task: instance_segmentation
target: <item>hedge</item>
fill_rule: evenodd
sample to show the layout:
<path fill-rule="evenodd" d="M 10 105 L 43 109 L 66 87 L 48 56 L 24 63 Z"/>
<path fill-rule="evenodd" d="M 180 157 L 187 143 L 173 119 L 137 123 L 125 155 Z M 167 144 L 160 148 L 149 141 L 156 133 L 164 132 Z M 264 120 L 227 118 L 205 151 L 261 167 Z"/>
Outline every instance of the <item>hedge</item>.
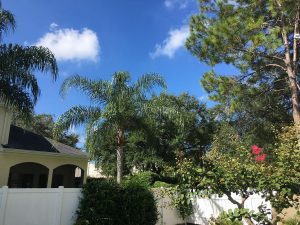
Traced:
<path fill-rule="evenodd" d="M 82 192 L 83 196 L 80 202 L 77 212 L 77 220 L 75 225 L 155 225 L 157 221 L 158 216 L 155 199 L 151 191 L 146 188 L 135 183 L 128 183 L 124 185 L 120 185 L 112 181 L 100 181 L 94 180 L 84 185 Z"/>

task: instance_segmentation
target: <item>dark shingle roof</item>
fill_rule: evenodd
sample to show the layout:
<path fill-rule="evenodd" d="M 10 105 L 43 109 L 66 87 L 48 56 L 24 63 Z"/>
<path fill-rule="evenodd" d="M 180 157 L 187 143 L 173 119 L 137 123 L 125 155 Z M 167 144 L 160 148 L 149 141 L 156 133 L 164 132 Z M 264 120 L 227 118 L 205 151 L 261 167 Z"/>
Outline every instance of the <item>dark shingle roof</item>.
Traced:
<path fill-rule="evenodd" d="M 45 152 L 60 153 L 69 155 L 74 156 L 86 156 L 86 153 L 83 152 L 78 149 L 68 146 L 53 140 L 34 133 L 13 125 L 11 125 L 10 129 L 10 133 L 8 143 L 8 144 L 2 147 L 6 148 L 10 148 L 23 150 L 38 151 Z"/>

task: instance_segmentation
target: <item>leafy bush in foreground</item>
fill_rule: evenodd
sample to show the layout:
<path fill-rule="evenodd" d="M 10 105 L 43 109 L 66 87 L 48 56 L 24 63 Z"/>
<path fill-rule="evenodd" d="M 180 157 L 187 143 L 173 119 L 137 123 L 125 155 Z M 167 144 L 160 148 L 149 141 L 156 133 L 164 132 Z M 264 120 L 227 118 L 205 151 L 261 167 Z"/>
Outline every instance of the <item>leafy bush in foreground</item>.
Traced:
<path fill-rule="evenodd" d="M 136 174 L 131 177 L 130 178 L 127 182 L 128 183 L 133 183 L 138 184 L 148 189 L 152 187 L 152 186 L 155 182 L 160 180 L 160 178 L 158 174 L 148 171 L 144 172 L 141 172 Z"/>
<path fill-rule="evenodd" d="M 155 225 L 158 217 L 155 201 L 152 192 L 141 186 L 135 183 L 129 183 L 125 185 L 120 185 L 112 181 L 99 181 L 95 180 L 90 182 L 83 187 L 83 196 L 80 202 L 79 208 L 77 212 L 78 217 L 75 225 L 143 225 Z"/>

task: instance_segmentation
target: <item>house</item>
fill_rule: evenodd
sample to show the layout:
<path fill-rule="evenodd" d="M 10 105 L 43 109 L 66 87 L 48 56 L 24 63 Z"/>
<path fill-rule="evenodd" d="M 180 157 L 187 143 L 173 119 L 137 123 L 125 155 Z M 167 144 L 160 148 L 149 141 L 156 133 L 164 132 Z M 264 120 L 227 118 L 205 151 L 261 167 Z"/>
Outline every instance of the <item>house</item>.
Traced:
<path fill-rule="evenodd" d="M 88 169 L 87 176 L 90 178 L 104 178 L 106 177 L 102 172 L 101 168 L 96 167 L 96 166 L 95 162 L 92 161 L 88 163 L 88 166 L 87 171 Z"/>
<path fill-rule="evenodd" d="M 87 154 L 75 148 L 63 144 L 13 125 L 11 124 L 12 112 L 3 107 L 0 107 L 0 186 L 7 186 L 11 188 L 56 188 L 59 186 L 63 186 L 66 188 L 72 188 L 79 187 L 85 182 L 87 169 L 88 159 Z"/>

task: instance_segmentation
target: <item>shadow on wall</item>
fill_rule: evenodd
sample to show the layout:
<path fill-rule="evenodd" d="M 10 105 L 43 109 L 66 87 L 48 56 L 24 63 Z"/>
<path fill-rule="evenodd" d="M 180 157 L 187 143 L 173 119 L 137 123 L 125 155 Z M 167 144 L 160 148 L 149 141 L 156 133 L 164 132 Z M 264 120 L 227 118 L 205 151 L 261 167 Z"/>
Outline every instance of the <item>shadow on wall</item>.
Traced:
<path fill-rule="evenodd" d="M 47 188 L 48 179 L 49 175 L 49 169 L 45 166 L 41 164 L 37 163 L 30 162 L 26 162 L 15 165 L 10 168 L 8 183 L 8 188 Z M 76 165 L 71 165 L 63 165 L 58 167 L 54 169 L 51 181 L 51 188 L 58 188 L 59 186 L 63 186 L 66 188 L 78 188 L 82 187 L 84 178 L 84 170 Z"/>

